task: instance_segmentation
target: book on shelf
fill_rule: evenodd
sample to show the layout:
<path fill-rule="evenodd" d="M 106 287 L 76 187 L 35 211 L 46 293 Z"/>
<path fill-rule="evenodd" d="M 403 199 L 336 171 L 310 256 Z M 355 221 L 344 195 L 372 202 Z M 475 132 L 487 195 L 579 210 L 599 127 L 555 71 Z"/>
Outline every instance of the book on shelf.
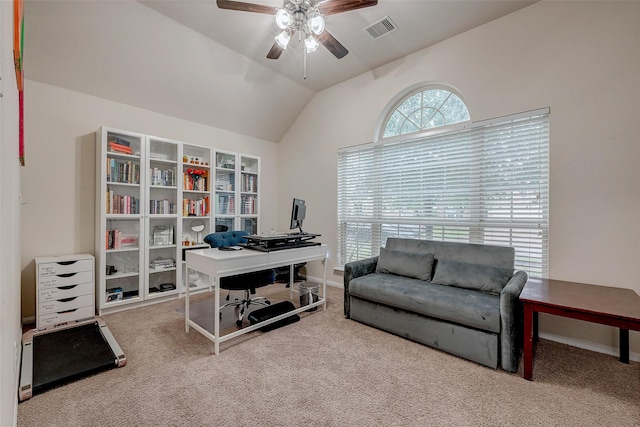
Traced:
<path fill-rule="evenodd" d="M 138 237 L 135 235 L 125 234 L 116 228 L 111 230 L 106 230 L 106 249 L 120 249 L 130 247 L 136 247 Z"/>
<path fill-rule="evenodd" d="M 225 194 L 217 194 L 216 201 L 216 213 L 223 215 L 233 215 L 235 212 L 235 198 L 233 195 Z"/>
<path fill-rule="evenodd" d="M 207 216 L 209 213 L 209 196 L 195 200 L 191 199 L 183 199 L 183 217 L 194 216 Z"/>
<path fill-rule="evenodd" d="M 149 214 L 176 214 L 176 204 L 168 200 L 150 200 L 150 209 Z"/>
<path fill-rule="evenodd" d="M 111 182 L 133 184 L 140 184 L 140 165 L 132 161 L 125 161 L 118 159 L 107 157 L 107 169 L 106 178 L 107 182 Z"/>
<path fill-rule="evenodd" d="M 208 184 L 207 186 L 208 177 L 206 171 L 202 170 L 196 170 L 199 172 L 198 174 L 186 172 L 183 175 L 183 190 L 200 191 L 207 191 Z"/>
<path fill-rule="evenodd" d="M 243 174 L 242 177 L 243 183 L 242 188 L 243 188 L 242 192 L 248 192 L 257 193 L 257 176 L 253 175 Z"/>
<path fill-rule="evenodd" d="M 114 152 L 126 154 L 133 155 L 133 151 L 131 147 L 118 144 L 114 142 L 109 142 L 108 147 L 109 147 L 109 151 Z"/>
<path fill-rule="evenodd" d="M 253 196 L 249 196 L 243 195 L 241 199 L 241 214 L 255 214 L 256 210 L 256 198 Z"/>
<path fill-rule="evenodd" d="M 133 148 L 131 145 L 131 142 L 123 138 L 112 135 L 109 135 L 107 141 L 107 146 L 109 151 L 119 153 L 133 155 L 138 153 L 134 153 Z"/>
<path fill-rule="evenodd" d="M 172 187 L 176 186 L 176 175 L 174 169 L 167 169 L 151 168 L 150 173 L 150 177 L 151 185 L 156 186 L 161 186 Z"/>
<path fill-rule="evenodd" d="M 133 196 L 115 194 L 113 190 L 109 189 L 106 194 L 106 214 L 139 214 L 139 199 Z"/>
<path fill-rule="evenodd" d="M 130 142 L 127 140 L 117 136 L 111 135 L 109 136 L 108 137 L 108 142 L 111 142 L 128 147 L 130 147 Z"/>

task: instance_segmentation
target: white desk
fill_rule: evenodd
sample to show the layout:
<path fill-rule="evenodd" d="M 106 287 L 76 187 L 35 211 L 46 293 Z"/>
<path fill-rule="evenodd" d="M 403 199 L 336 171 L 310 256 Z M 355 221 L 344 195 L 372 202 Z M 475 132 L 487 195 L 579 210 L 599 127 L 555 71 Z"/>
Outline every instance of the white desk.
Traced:
<path fill-rule="evenodd" d="M 203 327 L 190 319 L 189 312 L 189 285 L 186 283 L 185 304 L 185 331 L 189 332 L 190 326 L 214 342 L 214 354 L 219 355 L 219 344 L 224 341 L 255 330 L 259 328 L 310 308 L 321 305 L 326 309 L 326 271 L 327 245 L 323 244 L 318 246 L 313 246 L 267 252 L 245 249 L 237 251 L 221 251 L 217 249 L 201 249 L 186 251 L 186 268 L 208 275 L 212 279 L 208 287 L 214 291 L 214 333 L 212 334 Z M 288 265 L 290 266 L 290 298 L 293 298 L 294 265 L 315 260 L 324 260 L 322 291 L 318 301 L 295 310 L 233 332 L 220 337 L 220 319 L 218 314 L 220 309 L 220 289 L 219 285 L 221 277 L 229 276 Z"/>

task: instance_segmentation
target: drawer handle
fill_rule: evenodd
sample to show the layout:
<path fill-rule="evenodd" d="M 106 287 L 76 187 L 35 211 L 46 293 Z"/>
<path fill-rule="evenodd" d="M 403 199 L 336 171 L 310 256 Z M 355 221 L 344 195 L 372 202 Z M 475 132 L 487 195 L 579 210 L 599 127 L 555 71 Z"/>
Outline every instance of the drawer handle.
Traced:
<path fill-rule="evenodd" d="M 75 309 L 71 309 L 59 312 L 57 313 L 60 314 L 70 313 L 76 311 L 77 311 L 78 308 L 73 308 Z"/>
<path fill-rule="evenodd" d="M 77 260 L 72 260 L 68 261 L 65 261 L 57 262 L 57 264 L 62 265 L 71 265 L 77 262 Z"/>
<path fill-rule="evenodd" d="M 79 297 L 68 297 L 70 298 L 66 298 L 57 300 L 57 301 L 62 302 L 69 302 L 74 300 L 78 298 Z"/>
<path fill-rule="evenodd" d="M 79 273 L 76 272 L 72 272 L 74 273 L 69 273 L 56 275 L 59 277 L 63 277 L 65 278 L 67 277 L 71 277 Z"/>
<path fill-rule="evenodd" d="M 69 290 L 74 288 L 79 285 L 67 285 L 69 286 L 64 286 L 58 287 L 58 289 L 63 290 Z"/>

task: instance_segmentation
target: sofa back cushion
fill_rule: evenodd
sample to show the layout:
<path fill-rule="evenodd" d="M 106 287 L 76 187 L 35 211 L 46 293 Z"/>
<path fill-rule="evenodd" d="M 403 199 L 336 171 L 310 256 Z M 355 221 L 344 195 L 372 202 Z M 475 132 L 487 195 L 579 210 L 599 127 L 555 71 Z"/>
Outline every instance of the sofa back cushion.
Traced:
<path fill-rule="evenodd" d="M 434 253 L 420 253 L 390 250 L 381 246 L 375 273 L 388 273 L 427 281 L 431 281 L 432 270 L 434 259 Z"/>
<path fill-rule="evenodd" d="M 390 237 L 387 239 L 385 247 L 390 250 L 419 253 L 433 253 L 438 263 L 441 260 L 447 260 L 498 267 L 503 267 L 513 269 L 515 264 L 515 250 L 513 247 L 476 244 L 453 242 L 448 242 Z"/>
<path fill-rule="evenodd" d="M 499 294 L 513 275 L 513 269 L 511 268 L 490 266 L 442 259 L 438 261 L 436 270 L 434 274 L 432 282 L 435 284 L 447 285 L 477 290 L 488 293 Z"/>

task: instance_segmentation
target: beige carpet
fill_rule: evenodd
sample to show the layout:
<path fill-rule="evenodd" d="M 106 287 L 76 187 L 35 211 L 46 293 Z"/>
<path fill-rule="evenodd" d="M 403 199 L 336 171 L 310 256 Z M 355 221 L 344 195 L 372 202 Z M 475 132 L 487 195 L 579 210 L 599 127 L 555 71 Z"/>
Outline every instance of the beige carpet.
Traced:
<path fill-rule="evenodd" d="M 346 319 L 342 316 L 342 290 L 329 287 L 328 310 L 307 314 L 298 322 L 267 333 L 254 332 L 222 344 L 220 356 L 212 356 L 213 344 L 195 331 L 185 333 L 180 300 L 109 315 L 103 317 L 127 356 L 127 365 L 40 394 L 18 405 L 18 426 L 292 426 L 296 425 L 341 426 L 640 426 L 640 363 L 622 364 L 613 357 L 542 340 L 536 354 L 533 382 L 524 380 L 521 372 L 513 374 L 487 368 Z M 282 285 L 268 287 L 272 300 L 289 295 Z M 198 296 L 196 300 L 210 299 L 210 294 Z"/>

